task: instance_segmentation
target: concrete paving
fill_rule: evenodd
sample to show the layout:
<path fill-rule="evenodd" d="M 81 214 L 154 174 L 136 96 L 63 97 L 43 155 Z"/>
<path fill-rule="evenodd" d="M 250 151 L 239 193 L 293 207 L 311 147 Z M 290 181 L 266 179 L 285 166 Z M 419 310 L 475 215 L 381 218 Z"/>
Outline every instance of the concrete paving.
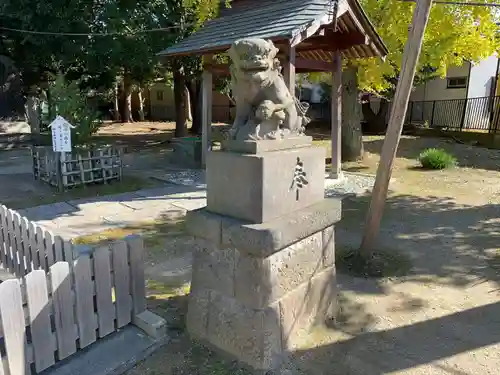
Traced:
<path fill-rule="evenodd" d="M 132 325 L 129 325 L 92 345 L 86 350 L 79 351 L 68 360 L 60 362 L 60 364 L 48 370 L 47 373 L 51 375 L 119 375 L 124 373 L 138 363 L 146 358 L 152 353 L 163 345 L 168 342 L 168 338 L 157 340 L 148 336 L 140 329 Z"/>
<path fill-rule="evenodd" d="M 198 190 L 188 186 L 181 186 L 172 184 L 159 188 L 145 189 L 130 193 L 68 201 L 45 205 L 19 210 L 20 214 L 62 237 L 67 240 L 80 236 L 91 234 L 115 227 L 121 227 L 142 221 L 146 221 L 158 219 L 163 215 L 179 212 L 184 212 L 206 206 L 206 191 Z"/>

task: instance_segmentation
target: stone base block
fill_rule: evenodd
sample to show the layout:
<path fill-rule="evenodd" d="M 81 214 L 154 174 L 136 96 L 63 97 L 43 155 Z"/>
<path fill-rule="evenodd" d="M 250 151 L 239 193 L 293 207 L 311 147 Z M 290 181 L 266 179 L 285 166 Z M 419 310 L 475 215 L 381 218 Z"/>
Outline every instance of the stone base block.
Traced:
<path fill-rule="evenodd" d="M 337 198 L 328 198 L 320 201 L 315 204 L 261 224 L 249 224 L 245 221 L 233 219 L 229 217 L 212 213 L 205 208 L 189 211 L 186 216 L 187 225 L 186 226 L 191 234 L 212 244 L 217 248 L 236 248 L 240 251 L 258 258 L 264 258 L 277 252 L 333 225 L 341 219 L 342 210 L 341 205 L 341 200 Z"/>
<path fill-rule="evenodd" d="M 266 370 L 278 368 L 286 356 L 306 337 L 313 326 L 317 324 L 322 324 L 327 320 L 335 317 L 337 306 L 337 292 L 334 267 L 328 267 L 267 307 L 259 309 L 252 308 L 236 299 L 208 289 L 198 289 L 193 291 L 190 299 L 187 320 L 188 331 L 193 338 L 209 343 L 214 347 L 237 358 L 253 368 L 259 370 Z"/>
<path fill-rule="evenodd" d="M 263 258 L 255 256 L 231 247 L 219 248 L 210 243 L 200 242 L 199 246 L 194 255 L 191 290 L 204 289 L 213 290 L 222 295 L 233 298 L 252 308 L 264 308 L 269 306 L 314 277 L 325 269 L 334 266 L 335 259 L 334 248 L 334 232 L 333 227 L 329 227 L 295 243 L 281 250 Z"/>
<path fill-rule="evenodd" d="M 222 148 L 224 151 L 228 151 L 246 154 L 257 154 L 265 152 L 289 149 L 300 147 L 312 146 L 312 137 L 308 136 L 297 136 L 284 139 L 272 140 L 259 140 L 255 141 L 251 140 L 242 141 L 230 140 L 226 140 L 222 142 Z"/>
<path fill-rule="evenodd" d="M 155 339 L 161 339 L 165 337 L 167 333 L 166 326 L 166 321 L 161 317 L 155 314 L 148 310 L 147 310 L 135 316 L 133 321 L 134 325 L 142 330 L 151 337 Z"/>
<path fill-rule="evenodd" d="M 200 239 L 194 255 L 191 290 L 187 321 L 188 330 L 193 337 L 235 357 L 255 369 L 264 370 L 278 367 L 282 360 L 309 332 L 312 327 L 334 317 L 336 313 L 337 292 L 335 276 L 335 248 L 334 225 L 340 218 L 340 200 L 328 198 L 315 206 L 300 210 L 263 224 L 249 224 L 201 210 L 189 214 L 187 227 Z"/>
<path fill-rule="evenodd" d="M 220 151 L 209 152 L 207 158 L 207 209 L 212 212 L 253 223 L 262 223 L 311 205 L 320 201 L 324 198 L 325 165 L 325 149 L 321 147 L 299 147 L 285 150 L 255 154 L 243 154 Z"/>

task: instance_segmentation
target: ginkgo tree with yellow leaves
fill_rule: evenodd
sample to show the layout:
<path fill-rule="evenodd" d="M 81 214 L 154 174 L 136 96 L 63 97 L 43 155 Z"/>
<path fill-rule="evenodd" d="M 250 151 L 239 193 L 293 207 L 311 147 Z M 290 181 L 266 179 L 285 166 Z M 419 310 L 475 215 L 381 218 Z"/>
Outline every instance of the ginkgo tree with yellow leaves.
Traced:
<path fill-rule="evenodd" d="M 415 4 L 411 2 L 395 0 L 361 0 L 362 7 L 389 49 L 389 53 L 384 61 L 378 58 L 345 61 L 343 72 L 344 91 L 343 96 L 343 159 L 348 160 L 359 158 L 363 154 L 360 124 L 361 114 L 359 92 L 375 94 L 381 98 L 381 105 L 378 113 L 373 113 L 369 105 L 363 105 L 363 116 L 376 128 L 384 127 L 387 110 L 387 101 L 391 99 L 394 93 L 399 75 L 404 47 L 406 42 Z M 414 84 L 416 85 L 439 76 L 445 76 L 447 69 L 451 66 L 459 66 L 468 61 L 477 62 L 495 53 L 499 47 L 498 30 L 494 8 L 486 6 L 475 6 L 437 3 L 433 5 L 425 34 Z M 326 77 L 310 76 L 312 80 L 326 81 Z"/>

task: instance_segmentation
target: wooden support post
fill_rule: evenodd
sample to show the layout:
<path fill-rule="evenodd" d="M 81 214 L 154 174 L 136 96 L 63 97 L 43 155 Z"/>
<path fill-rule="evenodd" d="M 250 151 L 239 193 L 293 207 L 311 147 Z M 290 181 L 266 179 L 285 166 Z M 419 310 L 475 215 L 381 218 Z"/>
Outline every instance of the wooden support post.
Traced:
<path fill-rule="evenodd" d="M 202 161 L 202 167 L 205 168 L 206 164 L 206 159 L 207 153 L 210 148 L 210 143 L 212 116 L 212 74 L 209 70 L 204 70 L 202 77 L 202 147 L 201 155 Z"/>
<path fill-rule="evenodd" d="M 333 53 L 332 70 L 332 80 L 331 103 L 331 167 L 330 176 L 334 179 L 342 179 L 341 162 L 341 149 L 342 115 L 342 63 L 340 50 Z"/>
<path fill-rule="evenodd" d="M 418 0 L 414 13 L 403 55 L 400 75 L 396 90 L 384 143 L 383 145 L 375 183 L 373 190 L 369 209 L 366 217 L 365 232 L 362 241 L 360 250 L 368 255 L 372 253 L 378 234 L 382 217 L 392 171 L 393 164 L 403 127 L 405 116 L 412 87 L 417 64 L 422 44 L 424 34 L 429 17 L 432 0 Z"/>
<path fill-rule="evenodd" d="M 286 52 L 286 61 L 284 65 L 283 73 L 285 82 L 292 96 L 295 96 L 295 89 L 296 79 L 295 75 L 296 51 L 295 47 L 289 46 Z"/>

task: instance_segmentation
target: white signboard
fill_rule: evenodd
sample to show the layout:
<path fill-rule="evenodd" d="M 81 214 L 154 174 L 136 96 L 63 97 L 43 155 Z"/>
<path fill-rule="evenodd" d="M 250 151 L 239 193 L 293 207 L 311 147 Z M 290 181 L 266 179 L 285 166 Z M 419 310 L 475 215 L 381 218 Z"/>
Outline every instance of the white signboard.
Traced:
<path fill-rule="evenodd" d="M 55 120 L 49 125 L 52 131 L 52 146 L 54 152 L 72 152 L 71 135 L 71 128 L 75 128 L 61 116 L 57 116 Z"/>

